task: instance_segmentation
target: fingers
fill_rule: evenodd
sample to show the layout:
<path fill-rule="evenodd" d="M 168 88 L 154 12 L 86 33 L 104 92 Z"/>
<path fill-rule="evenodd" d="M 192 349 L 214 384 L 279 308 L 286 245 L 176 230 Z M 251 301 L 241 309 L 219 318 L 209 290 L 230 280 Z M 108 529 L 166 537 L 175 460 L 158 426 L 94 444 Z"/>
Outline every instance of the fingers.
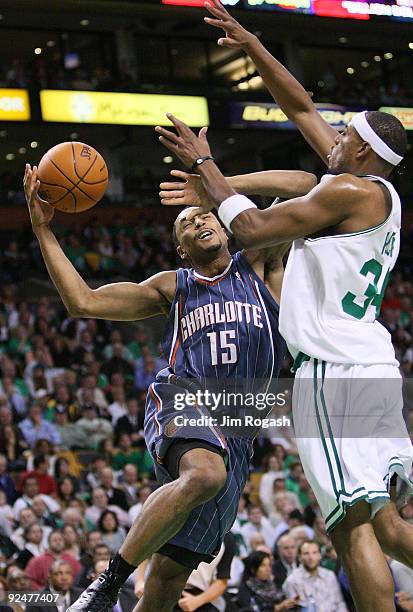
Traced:
<path fill-rule="evenodd" d="M 191 176 L 195 176 L 188 173 L 180 170 L 173 170 L 169 173 L 174 177 L 182 179 L 184 181 L 185 181 L 189 180 Z"/>
<path fill-rule="evenodd" d="M 179 183 L 175 182 L 162 182 L 159 186 L 161 190 L 162 190 L 170 192 L 177 190 L 178 191 L 183 191 L 185 188 L 185 183 L 183 182 Z"/>
<path fill-rule="evenodd" d="M 174 144 L 168 140 L 168 139 L 163 136 L 159 136 L 159 140 L 161 143 L 163 145 L 172 152 L 176 154 L 178 147 L 176 144 Z"/>
<path fill-rule="evenodd" d="M 160 198 L 173 199 L 184 198 L 185 194 L 184 190 L 174 190 L 166 189 L 160 185 L 161 190 L 159 193 Z"/>
<path fill-rule="evenodd" d="M 218 28 L 225 29 L 225 26 L 224 22 L 220 19 L 215 19 L 208 17 L 204 17 L 204 21 L 210 25 L 211 25 Z"/>
<path fill-rule="evenodd" d="M 198 135 L 200 139 L 206 142 L 207 140 L 207 135 L 208 127 L 202 127 Z"/>
<path fill-rule="evenodd" d="M 227 37 L 225 38 L 220 38 L 217 43 L 219 46 L 231 48 L 236 48 L 240 46 L 240 43 L 238 42 L 234 39 Z"/>
<path fill-rule="evenodd" d="M 179 137 L 174 133 L 160 126 L 155 126 L 155 131 L 159 134 L 163 136 L 172 142 L 178 144 L 179 140 Z"/>
<path fill-rule="evenodd" d="M 227 10 L 223 7 L 221 3 L 216 0 L 207 0 L 204 5 L 207 10 L 212 14 L 221 17 L 230 17 L 230 15 Z"/>
<path fill-rule="evenodd" d="M 181 135 L 188 131 L 192 133 L 190 129 L 187 125 L 172 114 L 171 113 L 167 113 L 167 117 L 173 124 L 177 130 L 180 135 Z"/>
<path fill-rule="evenodd" d="M 161 204 L 167 206 L 183 206 L 185 205 L 185 201 L 181 198 L 171 198 L 167 197 L 169 198 L 161 198 Z"/>

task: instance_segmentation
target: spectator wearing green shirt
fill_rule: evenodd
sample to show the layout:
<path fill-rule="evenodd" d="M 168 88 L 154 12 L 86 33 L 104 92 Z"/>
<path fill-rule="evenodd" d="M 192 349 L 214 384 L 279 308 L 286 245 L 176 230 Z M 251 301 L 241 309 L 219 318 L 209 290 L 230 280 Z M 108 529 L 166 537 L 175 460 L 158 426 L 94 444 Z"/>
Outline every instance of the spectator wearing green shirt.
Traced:
<path fill-rule="evenodd" d="M 138 449 L 132 446 L 132 441 L 130 435 L 126 433 L 122 433 L 119 437 L 119 451 L 114 456 L 112 464 L 113 469 L 117 471 L 122 469 L 128 464 L 132 464 L 137 466 L 139 474 L 147 474 L 153 472 L 153 464 L 151 456 L 147 450 L 148 449 Z"/>
<path fill-rule="evenodd" d="M 286 489 L 294 493 L 299 497 L 300 491 L 300 478 L 303 474 L 303 469 L 301 463 L 298 461 L 294 461 L 296 462 L 290 464 L 289 469 L 289 474 L 286 480 Z"/>

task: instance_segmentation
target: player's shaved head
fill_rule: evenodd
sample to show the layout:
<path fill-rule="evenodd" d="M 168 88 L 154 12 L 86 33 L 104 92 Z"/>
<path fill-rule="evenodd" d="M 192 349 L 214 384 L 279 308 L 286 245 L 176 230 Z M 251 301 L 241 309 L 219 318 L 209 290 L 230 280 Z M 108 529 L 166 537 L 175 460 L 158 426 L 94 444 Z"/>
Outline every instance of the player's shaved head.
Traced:
<path fill-rule="evenodd" d="M 385 144 L 393 151 L 402 157 L 406 154 L 407 146 L 407 132 L 398 118 L 391 114 L 379 111 L 368 111 L 366 114 L 366 118 L 369 125 Z"/>
<path fill-rule="evenodd" d="M 193 206 L 189 206 L 185 208 L 180 212 L 175 220 L 173 227 L 173 231 L 172 236 L 175 247 L 179 246 L 178 232 L 178 228 L 180 224 L 187 216 L 192 210 L 196 210 L 197 207 Z"/>

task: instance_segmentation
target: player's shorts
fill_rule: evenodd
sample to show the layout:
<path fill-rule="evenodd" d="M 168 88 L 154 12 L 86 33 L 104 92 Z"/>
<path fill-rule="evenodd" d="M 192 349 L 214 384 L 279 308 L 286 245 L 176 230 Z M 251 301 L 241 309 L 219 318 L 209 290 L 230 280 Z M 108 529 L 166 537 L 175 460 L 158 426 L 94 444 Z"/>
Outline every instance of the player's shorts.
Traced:
<path fill-rule="evenodd" d="M 329 533 L 344 518 L 347 508 L 364 499 L 371 507 L 371 519 L 390 499 L 389 490 L 391 477 L 395 474 L 406 483 L 409 492 L 413 491 L 413 484 L 410 479 L 413 455 L 413 449 L 402 414 L 402 382 L 398 367 L 391 365 L 352 365 L 327 363 L 313 358 L 303 363 L 296 372 L 293 396 L 293 414 L 297 445 L 306 477 L 316 496 Z"/>
<path fill-rule="evenodd" d="M 195 569 L 201 561 L 211 562 L 218 553 L 225 535 L 231 528 L 236 518 L 239 500 L 248 478 L 253 445 L 251 439 L 225 438 L 219 428 L 213 425 L 181 426 L 176 424 L 177 414 L 182 419 L 198 419 L 210 416 L 202 406 L 187 406 L 177 412 L 175 401 L 176 393 L 185 393 L 186 388 L 180 387 L 179 383 L 161 382 L 168 381 L 168 370 L 159 372 L 156 382 L 152 384 L 149 390 L 146 406 L 144 431 L 146 444 L 154 460 L 157 479 L 162 485 L 172 481 L 177 475 L 169 473 L 165 465 L 166 456 L 176 442 L 184 440 L 191 441 L 193 448 L 199 447 L 215 449 L 223 456 L 227 469 L 227 479 L 225 485 L 216 496 L 191 512 L 184 526 L 159 552 L 171 557 L 179 563 Z M 183 549 L 188 552 L 185 556 Z"/>

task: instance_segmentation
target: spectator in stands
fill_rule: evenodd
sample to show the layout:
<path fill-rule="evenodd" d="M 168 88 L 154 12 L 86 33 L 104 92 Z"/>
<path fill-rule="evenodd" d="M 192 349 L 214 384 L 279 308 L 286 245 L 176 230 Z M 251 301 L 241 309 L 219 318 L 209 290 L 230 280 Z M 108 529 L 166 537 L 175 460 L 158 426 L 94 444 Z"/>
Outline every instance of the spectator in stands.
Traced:
<path fill-rule="evenodd" d="M 118 441 L 121 434 L 126 432 L 130 435 L 133 446 L 144 445 L 143 429 L 144 421 L 144 411 L 139 409 L 139 404 L 136 398 L 133 397 L 126 400 L 126 414 L 118 419 L 115 426 L 115 436 Z"/>
<path fill-rule="evenodd" d="M 126 511 L 128 510 L 128 506 L 126 498 L 126 494 L 122 490 L 115 486 L 115 476 L 113 471 L 111 467 L 104 467 L 101 472 L 101 485 L 107 495 L 109 504 L 117 506 L 122 509 Z"/>
<path fill-rule="evenodd" d="M 114 373 L 121 373 L 125 378 L 133 380 L 134 369 L 130 362 L 123 358 L 123 351 L 125 347 L 119 342 L 118 342 L 113 345 L 113 356 L 109 359 L 103 362 L 101 369 L 102 372 L 110 379 Z"/>
<path fill-rule="evenodd" d="M 121 343 L 122 347 L 122 352 L 121 357 L 128 362 L 132 362 L 134 358 L 129 348 L 124 345 L 121 331 L 118 329 L 113 329 L 110 335 L 110 342 L 105 347 L 103 351 L 103 355 L 105 360 L 109 360 L 114 356 L 115 352 L 115 346 Z"/>
<path fill-rule="evenodd" d="M 18 518 L 22 509 L 27 507 L 32 508 L 34 500 L 39 493 L 37 479 L 33 477 L 26 477 L 26 478 L 23 484 L 23 491 L 22 496 L 17 499 L 13 507 L 13 509 L 16 519 Z M 51 513 L 58 512 L 59 510 L 59 506 L 53 498 L 47 495 L 41 494 L 41 497 Z"/>
<path fill-rule="evenodd" d="M 25 527 L 35 522 L 37 522 L 37 518 L 33 511 L 31 507 L 22 508 L 17 518 L 17 522 L 18 526 L 11 535 L 11 539 L 16 546 L 20 549 L 23 549 L 25 541 L 24 538 L 24 531 Z M 47 539 L 42 542 L 47 545 Z M 50 533 L 51 529 L 49 529 L 47 535 Z"/>
<path fill-rule="evenodd" d="M 119 550 L 126 536 L 126 532 L 120 525 L 116 514 L 110 510 L 106 510 L 101 514 L 98 525 L 99 530 L 102 534 L 102 541 L 107 545 L 111 552 L 113 554 Z"/>
<path fill-rule="evenodd" d="M 145 485 L 139 488 L 138 495 L 138 502 L 130 508 L 128 513 L 130 524 L 132 524 L 140 513 L 143 505 L 152 492 L 152 487 Z"/>
<path fill-rule="evenodd" d="M 18 471 L 26 468 L 26 462 L 23 456 L 23 453 L 28 447 L 19 428 L 8 422 L 10 416 L 10 421 L 12 421 L 12 413 L 8 407 L 4 406 L 0 408 L 0 452 L 4 454 L 8 461 L 8 469 Z"/>
<path fill-rule="evenodd" d="M 49 495 L 53 497 L 57 497 L 57 486 L 53 477 L 49 475 L 49 463 L 47 457 L 43 454 L 39 454 L 34 457 L 33 464 L 33 469 L 23 476 L 23 483 L 25 478 L 35 478 L 38 485 L 38 490 L 40 494 Z"/>
<path fill-rule="evenodd" d="M 102 389 L 98 388 L 97 384 L 97 380 L 95 376 L 89 374 L 83 377 L 81 381 L 81 387 L 76 394 L 76 398 L 83 407 L 86 402 L 93 402 L 98 408 L 101 413 L 104 414 L 106 413 L 108 402 Z M 90 391 L 87 393 L 85 398 L 85 391 Z"/>
<path fill-rule="evenodd" d="M 60 511 L 60 507 L 52 497 L 39 494 L 33 498 L 32 508 L 37 520 L 42 524 L 54 528 L 56 527 L 56 518 Z M 53 505 L 53 510 L 47 505 L 46 500 L 51 500 Z"/>
<path fill-rule="evenodd" d="M 84 516 L 78 507 L 72 507 L 72 506 L 63 511 L 62 518 L 65 525 L 69 525 L 74 528 L 77 534 L 82 538 L 86 537 L 88 531 L 86 521 Z"/>
<path fill-rule="evenodd" d="M 119 451 L 115 454 L 113 458 L 112 465 L 113 469 L 117 470 L 121 470 L 128 464 L 133 464 L 138 467 L 142 467 L 142 452 L 135 447 L 132 446 L 132 441 L 130 435 L 127 433 L 122 433 L 119 438 L 118 443 Z"/>
<path fill-rule="evenodd" d="M 8 504 L 12 504 L 16 501 L 17 493 L 15 486 L 14 481 L 11 477 L 7 472 L 7 459 L 4 455 L 0 455 L 0 490 L 4 492 Z"/>
<path fill-rule="evenodd" d="M 0 395 L 4 395 L 8 399 L 8 404 L 12 410 L 18 420 L 23 419 L 27 412 L 26 399 L 24 396 L 15 384 L 11 376 L 3 376 L 1 380 L 0 391 Z"/>
<path fill-rule="evenodd" d="M 259 493 L 260 502 L 268 516 L 272 508 L 271 502 L 273 493 L 273 484 L 276 479 L 285 479 L 285 474 L 282 470 L 282 465 L 279 459 L 276 455 L 272 454 L 266 457 L 263 462 L 263 469 L 264 473 L 260 480 Z"/>
<path fill-rule="evenodd" d="M 88 438 L 87 448 L 97 449 L 100 442 L 105 439 L 112 436 L 113 429 L 111 423 L 105 419 L 98 416 L 96 410 L 94 403 L 88 403 L 83 406 L 83 417 L 77 421 L 77 426 L 87 434 Z"/>
<path fill-rule="evenodd" d="M 29 409 L 29 416 L 20 423 L 19 426 L 25 440 L 32 449 L 38 439 L 45 439 L 58 446 L 60 444 L 61 440 L 59 433 L 54 425 L 43 419 L 41 409 L 35 402 Z"/>
<path fill-rule="evenodd" d="M 115 512 L 119 520 L 119 523 L 123 526 L 129 526 L 130 522 L 128 515 L 117 506 L 109 504 L 106 492 L 103 488 L 98 487 L 92 491 L 92 504 L 87 509 L 85 515 L 86 517 L 94 527 L 97 527 L 100 516 L 104 511 L 109 510 Z"/>
<path fill-rule="evenodd" d="M 72 478 L 70 476 L 66 476 L 57 482 L 57 500 L 60 505 L 63 509 L 68 507 L 70 503 L 75 497 L 76 493 Z"/>
<path fill-rule="evenodd" d="M 74 581 L 74 574 L 72 565 L 64 559 L 58 559 L 51 564 L 48 575 L 47 585 L 42 594 L 48 594 L 59 595 L 59 601 L 55 607 L 58 612 L 64 612 L 71 604 L 75 602 L 81 593 L 80 589 L 73 587 Z M 54 608 L 49 605 L 34 604 L 36 605 L 30 605 L 26 608 L 26 612 L 52 612 Z"/>
<path fill-rule="evenodd" d="M 77 560 L 80 560 L 81 554 L 80 536 L 78 532 L 74 526 L 67 523 L 62 527 L 62 531 L 65 542 L 65 551 Z"/>
<path fill-rule="evenodd" d="M 71 567 L 75 578 L 81 569 L 79 562 L 73 557 L 65 551 L 65 543 L 63 535 L 60 530 L 53 530 L 50 534 L 48 540 L 48 549 L 44 554 L 30 560 L 26 568 L 26 574 L 30 579 L 32 584 L 32 588 L 42 590 L 46 585 L 50 568 L 56 560 L 65 560 Z"/>
<path fill-rule="evenodd" d="M 32 522 L 24 528 L 23 534 L 24 542 L 24 547 L 19 554 L 16 560 L 16 564 L 22 569 L 24 570 L 31 558 L 41 555 L 45 552 L 43 527 L 37 522 Z"/>
<path fill-rule="evenodd" d="M 58 404 L 55 409 L 54 422 L 55 427 L 60 437 L 61 442 L 60 445 L 62 449 L 80 449 L 88 447 L 89 437 L 88 432 L 83 429 L 79 424 L 79 421 L 74 423 L 69 422 L 69 414 L 67 409 L 63 404 Z"/>
<path fill-rule="evenodd" d="M 325 569 L 320 566 L 321 560 L 321 554 L 319 545 L 315 542 L 308 540 L 301 544 L 298 549 L 298 554 L 300 563 L 299 567 L 293 570 L 284 583 L 284 590 L 288 597 L 293 598 L 298 596 L 301 605 L 314 605 L 317 612 L 331 612 L 331 610 L 339 612 L 347 612 L 347 608 L 340 590 L 339 584 L 335 575 L 332 571 Z"/>
<path fill-rule="evenodd" d="M 6 535 L 11 535 L 11 531 L 14 524 L 14 514 L 13 509 L 11 505 L 7 503 L 7 499 L 6 495 L 4 491 L 0 489 L 0 519 L 2 523 L 4 532 L 5 528 L 5 524 L 8 524 L 7 532 Z"/>
<path fill-rule="evenodd" d="M 207 612 L 216 612 L 219 610 L 224 610 L 226 606 L 223 597 L 227 587 L 231 574 L 231 567 L 235 554 L 236 548 L 235 539 L 232 533 L 228 532 L 225 536 L 219 552 L 211 563 L 202 563 L 190 574 L 178 604 L 174 609 L 177 610 L 204 610 Z M 134 593 L 138 594 L 136 588 Z"/>
<path fill-rule="evenodd" d="M 261 551 L 253 551 L 244 561 L 245 568 L 240 588 L 238 593 L 237 602 L 239 612 L 249 612 L 255 609 L 260 612 L 279 612 L 293 608 L 297 606 L 299 600 L 297 596 L 293 596 L 287 600 L 283 593 L 274 583 L 271 578 L 271 564 L 270 555 Z"/>
<path fill-rule="evenodd" d="M 9 589 L 9 591 L 13 592 L 22 593 L 26 593 L 31 590 L 30 579 L 23 570 L 14 565 L 13 565 L 8 568 L 6 576 L 7 581 Z"/>
<path fill-rule="evenodd" d="M 248 550 L 250 550 L 250 539 L 253 534 L 258 533 L 263 535 L 266 545 L 271 549 L 273 548 L 275 541 L 275 532 L 268 519 L 264 516 L 260 507 L 256 505 L 251 505 L 248 511 L 248 521 L 241 527 L 241 532 Z"/>
<path fill-rule="evenodd" d="M 111 417 L 113 427 L 116 426 L 117 421 L 123 416 L 127 415 L 127 406 L 125 398 L 125 391 L 122 386 L 112 387 L 113 402 L 108 406 L 108 412 Z"/>
<path fill-rule="evenodd" d="M 129 508 L 137 503 L 138 485 L 138 471 L 136 465 L 132 464 L 126 464 L 124 468 L 121 476 L 119 480 L 119 488 L 125 493 L 127 502 Z"/>
<path fill-rule="evenodd" d="M 142 350 L 143 357 L 136 362 L 135 373 L 135 387 L 138 391 L 147 390 L 150 385 L 154 382 L 157 372 L 161 369 L 162 365 L 158 360 L 158 364 L 146 346 L 145 348 L 145 352 Z"/>
<path fill-rule="evenodd" d="M 92 574 L 94 577 L 94 568 L 96 563 L 103 560 L 107 565 L 111 557 L 111 552 L 107 545 L 101 541 L 102 535 L 99 531 L 94 532 L 99 535 L 99 540 L 93 547 L 88 549 L 89 550 L 88 557 L 84 556 L 82 563 L 82 570 L 77 579 L 77 585 L 83 589 L 87 587 L 92 580 Z"/>
<path fill-rule="evenodd" d="M 297 551 L 298 553 L 297 545 L 294 539 L 287 533 L 279 538 L 276 543 L 276 554 L 273 556 L 278 556 L 278 559 L 273 562 L 273 574 L 276 585 L 281 588 L 285 580 L 292 572 L 292 571 L 298 567 L 297 558 Z"/>
<path fill-rule="evenodd" d="M 295 509 L 288 513 L 288 518 L 284 521 L 279 524 L 275 529 L 275 539 L 277 540 L 280 536 L 286 532 L 296 528 L 300 528 L 306 533 L 305 539 L 313 539 L 314 535 L 314 530 L 305 524 L 304 516 L 299 510 Z"/>

